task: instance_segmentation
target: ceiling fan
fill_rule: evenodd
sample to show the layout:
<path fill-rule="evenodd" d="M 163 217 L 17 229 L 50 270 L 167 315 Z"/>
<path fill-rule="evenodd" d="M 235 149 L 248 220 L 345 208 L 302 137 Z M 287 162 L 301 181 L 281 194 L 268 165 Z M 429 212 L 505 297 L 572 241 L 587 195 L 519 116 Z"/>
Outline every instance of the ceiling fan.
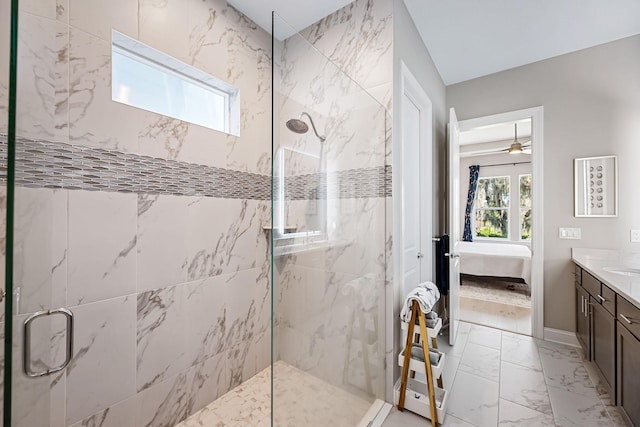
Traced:
<path fill-rule="evenodd" d="M 515 126 L 514 135 L 514 140 L 510 147 L 499 151 L 503 152 L 507 152 L 510 154 L 531 153 L 531 140 L 520 143 L 517 138 L 517 122 L 513 125 Z"/>

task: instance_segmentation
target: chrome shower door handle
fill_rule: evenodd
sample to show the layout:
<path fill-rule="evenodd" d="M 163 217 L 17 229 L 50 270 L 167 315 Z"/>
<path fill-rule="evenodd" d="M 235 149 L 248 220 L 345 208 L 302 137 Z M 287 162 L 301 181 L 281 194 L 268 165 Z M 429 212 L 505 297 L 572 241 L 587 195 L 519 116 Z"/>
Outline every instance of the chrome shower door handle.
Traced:
<path fill-rule="evenodd" d="M 66 368 L 69 364 L 73 356 L 74 324 L 74 320 L 73 313 L 69 310 L 65 308 L 56 309 L 37 312 L 29 316 L 24 322 L 23 351 L 23 370 L 26 376 L 34 378 L 50 375 Z M 37 372 L 31 371 L 31 327 L 34 320 L 41 317 L 55 315 L 59 314 L 64 315 L 66 319 L 66 356 L 64 362 L 57 367 L 48 369 L 44 371 Z"/>

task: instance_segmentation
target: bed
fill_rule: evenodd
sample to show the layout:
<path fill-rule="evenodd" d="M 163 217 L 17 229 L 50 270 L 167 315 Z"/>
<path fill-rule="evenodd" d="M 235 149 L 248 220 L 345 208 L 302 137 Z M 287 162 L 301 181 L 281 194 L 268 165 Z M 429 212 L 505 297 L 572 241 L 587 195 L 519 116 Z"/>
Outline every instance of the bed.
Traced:
<path fill-rule="evenodd" d="M 501 243 L 481 242 L 459 242 L 457 250 L 460 255 L 460 273 L 465 274 L 479 276 L 504 277 L 511 278 L 522 278 L 526 284 L 530 286 L 531 282 L 531 252 L 528 246 L 522 245 Z"/>

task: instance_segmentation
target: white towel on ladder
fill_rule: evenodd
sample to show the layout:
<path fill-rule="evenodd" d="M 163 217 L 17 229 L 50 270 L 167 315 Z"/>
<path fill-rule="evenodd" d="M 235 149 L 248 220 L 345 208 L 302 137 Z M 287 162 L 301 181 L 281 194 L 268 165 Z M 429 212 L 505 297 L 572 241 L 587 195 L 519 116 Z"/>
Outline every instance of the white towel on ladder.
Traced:
<path fill-rule="evenodd" d="M 440 298 L 440 293 L 436 285 L 431 282 L 425 282 L 420 284 L 407 294 L 400 316 L 402 321 L 408 323 L 411 319 L 411 312 L 413 301 L 417 301 L 420 307 L 421 311 L 425 314 L 431 311 L 434 306 Z"/>

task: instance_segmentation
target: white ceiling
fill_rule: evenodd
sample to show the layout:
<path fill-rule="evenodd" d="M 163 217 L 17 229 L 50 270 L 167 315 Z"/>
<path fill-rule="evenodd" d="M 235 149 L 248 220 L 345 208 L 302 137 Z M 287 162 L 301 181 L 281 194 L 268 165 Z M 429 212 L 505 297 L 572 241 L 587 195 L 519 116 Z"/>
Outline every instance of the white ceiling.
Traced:
<path fill-rule="evenodd" d="M 513 142 L 515 134 L 515 123 L 518 123 L 518 141 L 522 143 L 529 140 L 531 135 L 531 119 L 514 121 L 480 127 L 464 132 L 460 132 L 460 145 L 467 145 L 499 141 L 508 141 L 507 147 Z"/>
<path fill-rule="evenodd" d="M 449 85 L 612 41 L 640 33 L 640 0 L 404 0 L 445 84 Z M 271 32 L 271 10 L 275 11 L 294 28 L 288 29 L 281 25 L 276 37 L 285 38 L 319 20 L 351 2 L 351 0 L 227 0 L 231 4 L 267 31 Z"/>
<path fill-rule="evenodd" d="M 531 119 L 513 121 L 479 127 L 460 133 L 460 157 L 467 157 L 499 153 L 506 152 L 514 141 L 515 132 L 515 125 L 517 122 L 518 135 L 517 139 L 525 148 L 525 154 L 530 154 L 531 130 Z"/>
<path fill-rule="evenodd" d="M 445 84 L 449 85 L 612 41 L 640 33 L 640 0 L 404 0 Z"/>
<path fill-rule="evenodd" d="M 292 27 L 290 28 L 281 25 L 277 34 L 279 39 L 287 38 L 295 32 L 303 29 L 325 17 L 348 4 L 354 0 L 241 0 L 227 0 L 228 3 L 243 13 L 268 32 L 271 33 L 272 21 L 272 11 L 274 11 Z"/>

